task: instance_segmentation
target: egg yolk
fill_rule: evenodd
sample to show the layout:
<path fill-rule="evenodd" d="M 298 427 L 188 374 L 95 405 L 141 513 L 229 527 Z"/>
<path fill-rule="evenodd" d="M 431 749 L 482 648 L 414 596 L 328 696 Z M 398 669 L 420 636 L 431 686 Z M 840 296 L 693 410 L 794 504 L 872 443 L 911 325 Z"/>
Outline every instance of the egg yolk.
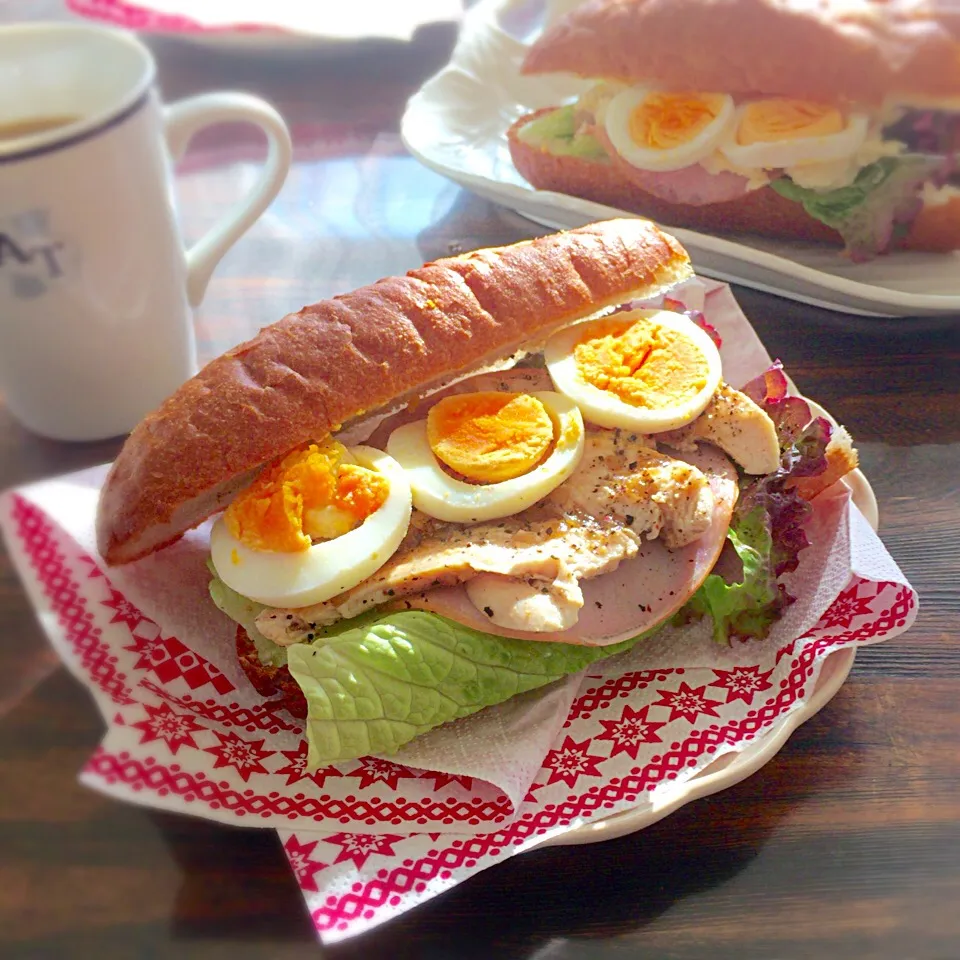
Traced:
<path fill-rule="evenodd" d="M 693 138 L 718 117 L 725 103 L 724 96 L 713 94 L 683 93 L 655 93 L 645 98 L 631 113 L 629 123 L 629 133 L 634 142 L 643 147 L 662 150 L 669 150 Z"/>
<path fill-rule="evenodd" d="M 692 399 L 707 385 L 709 374 L 709 363 L 696 344 L 680 332 L 665 328 L 646 318 L 625 323 L 612 318 L 607 325 L 601 325 L 597 336 L 597 326 L 591 324 L 591 333 L 574 347 L 574 361 L 581 379 L 598 389 L 611 392 L 624 402 L 636 407 L 654 410 L 668 408 Z"/>
<path fill-rule="evenodd" d="M 519 477 L 536 467 L 548 452 L 554 440 L 554 425 L 541 400 L 527 394 L 496 392 L 482 392 L 446 397 L 428 410 L 427 433 L 429 444 L 435 456 L 444 464 L 467 480 L 479 483 L 495 483 Z"/>
<path fill-rule="evenodd" d="M 745 107 L 741 115 L 736 141 L 744 146 L 760 142 L 770 142 L 831 135 L 841 132 L 845 126 L 843 115 L 835 107 L 794 99 L 777 98 L 752 102 Z"/>
<path fill-rule="evenodd" d="M 347 451 L 339 442 L 329 440 L 322 445 L 311 444 L 295 450 L 266 467 L 250 487 L 238 495 L 226 510 L 224 520 L 231 534 L 250 548 L 265 551 L 288 552 L 305 551 L 316 540 L 332 539 L 352 530 L 383 504 L 389 492 L 388 480 L 375 471 L 344 461 Z"/>

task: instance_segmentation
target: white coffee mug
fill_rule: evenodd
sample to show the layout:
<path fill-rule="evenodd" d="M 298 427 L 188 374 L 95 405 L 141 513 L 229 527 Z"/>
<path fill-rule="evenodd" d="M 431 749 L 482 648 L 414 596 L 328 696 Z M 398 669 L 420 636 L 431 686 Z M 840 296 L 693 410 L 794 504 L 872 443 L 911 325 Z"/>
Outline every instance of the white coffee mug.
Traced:
<path fill-rule="evenodd" d="M 131 34 L 82 24 L 40 23 L 0 27 L 0 391 L 13 415 L 32 431 L 58 440 L 96 440 L 125 433 L 197 370 L 192 308 L 201 301 L 212 272 L 224 253 L 256 220 L 280 190 L 291 162 L 291 139 L 280 114 L 264 101 L 242 93 L 211 93 L 163 106 L 154 86 L 155 64 L 149 50 Z M 220 121 L 246 121 L 261 127 L 270 145 L 266 162 L 254 189 L 196 244 L 185 251 L 174 211 L 171 167 L 198 129 Z"/>

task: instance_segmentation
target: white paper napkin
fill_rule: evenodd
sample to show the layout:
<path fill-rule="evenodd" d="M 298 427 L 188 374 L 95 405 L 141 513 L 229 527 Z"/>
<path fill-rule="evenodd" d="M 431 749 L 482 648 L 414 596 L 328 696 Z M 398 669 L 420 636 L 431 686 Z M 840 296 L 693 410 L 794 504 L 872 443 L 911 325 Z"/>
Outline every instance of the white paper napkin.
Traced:
<path fill-rule="evenodd" d="M 95 559 L 93 518 L 103 467 L 9 491 L 0 500 L 0 521 L 10 552 L 53 644 L 73 672 L 90 688 L 109 727 L 105 739 L 83 773 L 84 783 L 126 800 L 229 822 L 278 828 L 322 938 L 333 940 L 368 929 L 506 857 L 598 818 L 629 810 L 644 812 L 679 795 L 698 773 L 724 752 L 740 752 L 803 709 L 815 688 L 823 658 L 846 646 L 886 639 L 908 627 L 916 612 L 916 596 L 841 484 L 817 499 L 807 547 L 789 585 L 797 598 L 768 641 L 718 648 L 704 623 L 672 629 L 575 677 L 427 733 L 393 758 L 364 758 L 307 774 L 301 724 L 257 695 L 238 666 L 233 648 L 235 627 L 208 600 L 206 527 L 136 564 L 104 571 Z M 689 305 L 700 305 L 722 335 L 725 378 L 739 385 L 763 370 L 770 360 L 725 284 L 695 281 L 681 293 Z"/>

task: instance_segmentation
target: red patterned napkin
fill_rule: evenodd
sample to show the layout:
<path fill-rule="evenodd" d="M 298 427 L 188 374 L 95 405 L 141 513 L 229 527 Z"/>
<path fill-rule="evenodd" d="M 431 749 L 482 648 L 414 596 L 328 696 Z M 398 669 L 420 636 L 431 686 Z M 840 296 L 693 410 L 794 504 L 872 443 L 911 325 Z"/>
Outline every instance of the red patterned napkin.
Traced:
<path fill-rule="evenodd" d="M 228 33 L 260 34 L 269 35 L 279 32 L 330 41 L 346 41 L 372 37 L 388 39 L 409 40 L 418 27 L 427 23 L 458 20 L 463 13 L 462 0 L 408 0 L 392 3 L 381 0 L 353 0 L 349 3 L 319 3 L 300 0 L 273 0 L 268 5 L 260 0 L 169 0 L 142 0 L 135 2 L 120 0 L 68 0 L 68 9 L 81 16 L 140 31 L 175 34 Z"/>
<path fill-rule="evenodd" d="M 305 773 L 306 748 L 299 723 L 255 695 L 232 654 L 232 626 L 205 597 L 203 529 L 145 562 L 104 574 L 92 552 L 92 519 L 103 467 L 13 491 L 0 498 L 0 521 L 9 549 L 52 642 L 72 672 L 91 689 L 108 726 L 104 740 L 80 776 L 86 784 L 122 799 L 227 822 L 277 828 L 320 935 L 326 942 L 357 934 L 416 905 L 490 865 L 594 820 L 628 810 L 652 819 L 678 801 L 693 777 L 723 753 L 742 751 L 776 731 L 811 698 L 825 657 L 839 649 L 882 640 L 906 630 L 916 614 L 917 597 L 841 484 L 817 499 L 811 547 L 803 552 L 790 591 L 799 597 L 769 641 L 725 650 L 712 643 L 706 624 L 672 630 L 576 677 L 432 732 L 394 759 L 367 758 Z M 724 337 L 725 374 L 732 383 L 745 382 L 769 360 L 725 285 L 688 289 L 688 299 L 706 296 L 705 312 Z"/>

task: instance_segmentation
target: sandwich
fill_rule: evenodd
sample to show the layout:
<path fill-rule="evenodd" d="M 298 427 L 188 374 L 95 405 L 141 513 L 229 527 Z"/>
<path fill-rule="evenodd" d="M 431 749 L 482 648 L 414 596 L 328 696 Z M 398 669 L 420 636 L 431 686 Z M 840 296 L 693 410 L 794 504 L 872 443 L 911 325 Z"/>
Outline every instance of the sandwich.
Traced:
<path fill-rule="evenodd" d="M 579 98 L 522 115 L 508 130 L 509 149 L 516 169 L 535 188 L 568 194 L 638 213 L 670 226 L 842 245 L 848 257 L 860 262 L 897 248 L 941 252 L 960 249 L 960 19 L 955 5 L 924 0 L 824 0 L 595 0 L 577 7 L 545 31 L 526 52 L 520 71 L 528 75 L 572 74 L 588 82 Z"/>
<path fill-rule="evenodd" d="M 792 395 L 778 365 L 740 391 L 725 383 L 714 329 L 668 294 L 692 274 L 686 251 L 649 221 L 629 218 L 448 258 L 302 309 L 211 362 L 133 430 L 109 472 L 97 508 L 98 550 L 108 565 L 126 564 L 158 551 L 210 516 L 211 601 L 236 622 L 236 655 L 257 691 L 306 721 L 310 768 L 371 754 L 390 754 L 429 729 L 532 690 L 630 648 L 674 618 L 708 618 L 718 642 L 764 637 L 792 599 L 780 577 L 796 567 L 813 498 L 857 463 L 849 438 Z"/>

